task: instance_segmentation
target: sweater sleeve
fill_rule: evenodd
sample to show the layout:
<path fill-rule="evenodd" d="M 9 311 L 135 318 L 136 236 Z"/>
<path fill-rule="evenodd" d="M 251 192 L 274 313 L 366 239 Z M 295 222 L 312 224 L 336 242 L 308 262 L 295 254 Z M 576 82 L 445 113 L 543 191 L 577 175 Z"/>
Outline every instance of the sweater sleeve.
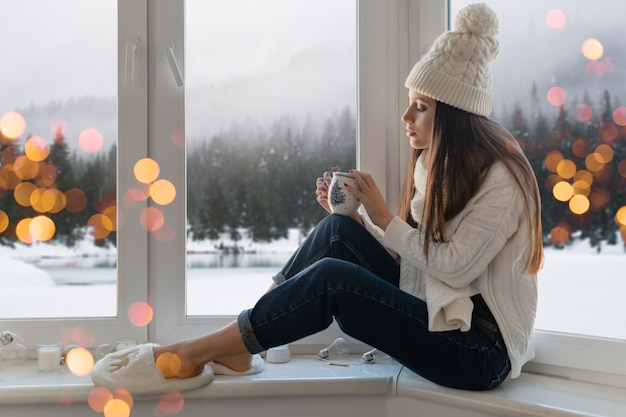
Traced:
<path fill-rule="evenodd" d="M 447 223 L 446 241 L 430 243 L 428 262 L 423 252 L 423 238 L 419 231 L 396 216 L 390 223 L 384 233 L 384 245 L 394 250 L 405 260 L 444 282 L 454 288 L 460 288 L 468 285 L 483 272 L 502 249 L 510 237 L 518 230 L 525 208 L 524 200 L 516 181 L 503 166 L 494 166 L 476 196 L 471 199 L 461 213 Z"/>

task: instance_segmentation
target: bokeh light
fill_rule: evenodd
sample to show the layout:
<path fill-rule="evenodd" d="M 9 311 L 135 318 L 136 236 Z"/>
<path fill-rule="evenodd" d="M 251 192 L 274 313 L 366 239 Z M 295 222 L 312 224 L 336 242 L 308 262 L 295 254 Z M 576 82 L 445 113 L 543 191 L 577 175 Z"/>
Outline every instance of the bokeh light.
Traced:
<path fill-rule="evenodd" d="M 593 173 L 598 173 L 602 169 L 604 165 L 601 160 L 602 157 L 598 156 L 594 151 L 594 153 L 590 153 L 585 159 L 585 165 L 587 169 L 588 170 Z"/>
<path fill-rule="evenodd" d="M 82 150 L 88 153 L 94 153 L 100 150 L 104 144 L 104 140 L 102 134 L 97 130 L 93 128 L 89 128 L 81 132 L 78 139 L 79 145 Z"/>
<path fill-rule="evenodd" d="M 89 375 L 93 369 L 94 363 L 94 358 L 92 354 L 87 349 L 80 347 L 69 350 L 66 359 L 66 364 L 71 373 L 75 375 L 80 377 Z"/>
<path fill-rule="evenodd" d="M 558 9 L 551 9 L 546 15 L 546 22 L 548 26 L 553 29 L 564 29 L 566 24 L 566 15 L 562 10 Z"/>
<path fill-rule="evenodd" d="M 24 152 L 29 159 L 33 161 L 39 162 L 45 160 L 48 156 L 50 152 L 50 146 L 47 141 L 43 138 L 39 136 L 32 136 L 27 140 L 24 148 Z"/>
<path fill-rule="evenodd" d="M 590 196 L 591 190 L 591 185 L 589 182 L 582 180 L 577 180 L 579 181 L 575 181 L 572 185 L 573 194 L 576 195 L 583 195 L 586 197 Z"/>
<path fill-rule="evenodd" d="M 566 102 L 567 96 L 565 90 L 561 87 L 556 86 L 549 89 L 547 95 L 547 101 L 552 105 L 557 107 L 562 105 Z"/>
<path fill-rule="evenodd" d="M 20 138 L 24 132 L 26 128 L 26 123 L 24 117 L 20 114 L 16 112 L 8 112 L 0 117 L 0 133 L 6 138 L 11 140 L 15 140 Z"/>
<path fill-rule="evenodd" d="M 95 412 L 102 413 L 106 405 L 110 401 L 114 399 L 113 395 L 107 388 L 98 386 L 100 387 L 94 387 L 90 392 L 87 399 L 89 407 Z"/>
<path fill-rule="evenodd" d="M 104 238 L 108 236 L 113 229 L 113 224 L 109 217 L 105 215 L 97 213 L 91 216 L 87 223 L 90 228 L 90 233 L 93 237 L 98 238 Z"/>
<path fill-rule="evenodd" d="M 582 52 L 584 56 L 588 59 L 592 61 L 596 61 L 600 59 L 604 54 L 604 48 L 602 43 L 597 39 L 593 38 L 589 38 L 584 40 L 581 47 Z"/>
<path fill-rule="evenodd" d="M 151 197 L 157 204 L 164 205 L 170 204 L 174 200 L 176 196 L 176 189 L 174 185 L 169 181 L 164 179 L 160 179 L 151 184 L 149 188 L 149 192 Z"/>
<path fill-rule="evenodd" d="M 614 155 L 613 147 L 607 144 L 600 144 L 595 148 L 596 159 L 605 164 L 607 164 L 612 161 Z"/>
<path fill-rule="evenodd" d="M 620 126 L 626 126 L 626 107 L 622 106 L 620 106 L 615 109 L 612 116 L 615 123 Z"/>
<path fill-rule="evenodd" d="M 580 158 L 583 158 L 587 156 L 590 151 L 590 145 L 588 141 L 582 138 L 577 138 L 572 144 L 572 153 L 576 156 Z"/>
<path fill-rule="evenodd" d="M 546 154 L 546 155 L 544 160 L 546 168 L 549 172 L 551 172 L 556 173 L 559 162 L 561 162 L 564 158 L 560 151 L 551 151 Z"/>
<path fill-rule="evenodd" d="M 54 236 L 56 229 L 55 223 L 50 218 L 46 216 L 41 215 L 33 218 L 32 219 L 29 224 L 29 231 L 32 239 L 35 240 L 45 242 L 51 240 Z"/>
<path fill-rule="evenodd" d="M 2 210 L 0 210 L 0 233 L 4 232 L 8 227 L 9 225 L 9 218 L 7 214 Z"/>
<path fill-rule="evenodd" d="M 609 122 L 605 122 L 599 127 L 598 133 L 601 139 L 605 142 L 613 142 L 618 136 L 618 131 L 617 126 L 613 123 Z"/>
<path fill-rule="evenodd" d="M 592 108 L 587 104 L 582 103 L 575 106 L 574 111 L 574 119 L 581 123 L 585 123 L 592 119 L 593 113 Z"/>
<path fill-rule="evenodd" d="M 66 206 L 66 210 L 72 213 L 78 213 L 85 209 L 87 204 L 87 198 L 85 193 L 80 189 L 76 188 L 72 188 L 65 192 Z"/>
<path fill-rule="evenodd" d="M 169 378 L 177 376 L 180 376 L 180 372 L 182 367 L 182 363 L 180 357 L 174 353 L 168 352 L 164 352 L 157 357 L 156 362 L 156 366 L 159 371 L 164 377 Z"/>
<path fill-rule="evenodd" d="M 181 412 L 184 407 L 184 398 L 182 394 L 178 391 L 167 391 L 162 394 L 158 403 L 155 408 L 155 414 L 158 415 L 160 414 L 173 415 Z"/>
<path fill-rule="evenodd" d="M 138 327 L 143 327 L 148 325 L 152 321 L 153 315 L 153 311 L 152 307 L 148 304 L 142 301 L 138 301 L 131 304 L 128 310 L 128 317 L 130 322 L 134 325 Z"/>
<path fill-rule="evenodd" d="M 155 232 L 159 230 L 165 224 L 165 219 L 162 211 L 155 207 L 147 207 L 141 210 L 139 221 L 142 227 L 150 232 Z"/>
<path fill-rule="evenodd" d="M 571 212 L 575 214 L 582 214 L 586 213 L 589 209 L 590 205 L 589 199 L 585 195 L 577 194 L 572 197 L 569 202 L 569 207 Z"/>
<path fill-rule="evenodd" d="M 16 235 L 19 240 L 26 244 L 32 244 L 33 242 L 32 238 L 30 234 L 30 226 L 31 218 L 23 218 L 17 223 L 16 228 Z"/>
<path fill-rule="evenodd" d="M 112 399 L 105 404 L 103 412 L 105 417 L 129 417 L 131 409 L 129 405 L 124 401 L 120 399 Z"/>
<path fill-rule="evenodd" d="M 143 158 L 135 163 L 134 170 L 134 174 L 136 179 L 141 183 L 148 184 L 155 180 L 159 177 L 160 172 L 160 168 L 158 163 L 154 160 L 150 158 Z"/>
<path fill-rule="evenodd" d="M 30 182 L 21 182 L 15 187 L 14 192 L 14 198 L 17 203 L 22 206 L 27 207 L 31 207 L 31 197 L 33 193 L 37 190 L 37 186 Z"/>
<path fill-rule="evenodd" d="M 554 197 L 559 201 L 565 202 L 571 199 L 574 194 L 572 185 L 565 181 L 560 181 L 553 187 L 552 192 Z"/>
<path fill-rule="evenodd" d="M 620 175 L 621 176 L 625 178 L 626 178 L 626 160 L 621 160 L 623 161 L 620 161 L 617 168 Z"/>
<path fill-rule="evenodd" d="M 25 180 L 29 180 L 35 178 L 39 173 L 39 164 L 36 162 L 23 155 L 15 158 L 14 169 L 15 173 L 20 179 Z"/>
<path fill-rule="evenodd" d="M 621 226 L 626 226 L 626 206 L 621 206 L 618 210 L 616 214 L 616 222 Z"/>
<path fill-rule="evenodd" d="M 568 159 L 564 159 L 557 164 L 557 172 L 560 177 L 564 179 L 568 179 L 573 177 L 576 172 L 576 166 L 574 162 Z"/>
<path fill-rule="evenodd" d="M 565 227 L 560 225 L 554 227 L 550 232 L 550 239 L 551 243 L 555 246 L 559 246 L 567 243 L 570 239 L 570 231 Z"/>
<path fill-rule="evenodd" d="M 610 200 L 610 193 L 605 189 L 597 189 L 593 191 L 589 194 L 590 205 L 590 209 L 595 210 L 605 207 L 609 204 Z"/>

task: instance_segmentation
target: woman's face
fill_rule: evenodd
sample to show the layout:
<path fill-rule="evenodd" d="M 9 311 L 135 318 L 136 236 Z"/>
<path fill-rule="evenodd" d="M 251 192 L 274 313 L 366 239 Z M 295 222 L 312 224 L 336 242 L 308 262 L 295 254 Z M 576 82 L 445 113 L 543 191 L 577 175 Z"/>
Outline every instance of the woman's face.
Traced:
<path fill-rule="evenodd" d="M 409 89 L 409 103 L 407 108 L 402 117 L 402 121 L 406 124 L 406 134 L 410 141 L 410 146 L 415 149 L 429 149 L 432 143 L 434 128 L 434 119 L 436 108 L 436 101 L 419 93 L 413 89 Z"/>

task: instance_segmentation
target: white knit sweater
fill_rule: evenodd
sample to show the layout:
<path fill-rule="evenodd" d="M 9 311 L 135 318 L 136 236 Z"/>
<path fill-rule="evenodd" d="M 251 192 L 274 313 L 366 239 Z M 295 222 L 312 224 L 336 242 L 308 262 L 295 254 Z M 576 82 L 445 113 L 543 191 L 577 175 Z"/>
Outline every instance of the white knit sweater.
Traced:
<path fill-rule="evenodd" d="M 528 215 L 525 210 L 524 199 L 515 179 L 502 163 L 496 163 L 490 170 L 482 186 L 462 211 L 446 225 L 446 242 L 430 244 L 428 263 L 423 253 L 423 239 L 420 233 L 400 218 L 396 216 L 388 226 L 382 238 L 383 245 L 401 256 L 400 288 L 429 303 L 427 295 L 432 299 L 434 295 L 426 290 L 428 277 L 437 279 L 446 285 L 439 286 L 445 291 L 447 287 L 469 295 L 481 293 L 502 331 L 512 366 L 511 377 L 516 379 L 520 374 L 522 365 L 534 357 L 533 332 L 537 300 L 537 289 L 536 276 L 526 273 L 525 267 L 529 254 Z M 413 202 L 413 213 L 417 216 L 419 201 L 423 196 L 423 191 L 425 170 L 416 169 L 416 195 Z"/>

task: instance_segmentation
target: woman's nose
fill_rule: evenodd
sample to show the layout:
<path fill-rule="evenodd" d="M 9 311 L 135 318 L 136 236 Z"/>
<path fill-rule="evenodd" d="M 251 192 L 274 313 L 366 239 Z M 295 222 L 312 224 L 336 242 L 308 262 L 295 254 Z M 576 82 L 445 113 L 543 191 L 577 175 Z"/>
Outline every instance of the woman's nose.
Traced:
<path fill-rule="evenodd" d="M 411 110 L 412 106 L 408 106 L 401 118 L 404 123 L 410 124 L 410 123 L 414 122 L 414 118 Z"/>

